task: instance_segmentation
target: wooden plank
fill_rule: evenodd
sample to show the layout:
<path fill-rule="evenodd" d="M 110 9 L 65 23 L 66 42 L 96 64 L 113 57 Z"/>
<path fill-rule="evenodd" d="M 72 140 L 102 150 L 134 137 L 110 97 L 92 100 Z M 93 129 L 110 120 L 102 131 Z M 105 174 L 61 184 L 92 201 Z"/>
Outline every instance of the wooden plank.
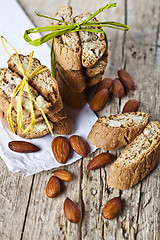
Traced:
<path fill-rule="evenodd" d="M 33 176 L 27 177 L 26 177 L 21 173 L 11 173 L 6 166 L 2 160 L 1 158 L 0 160 L 0 187 L 1 185 L 0 192 L 0 239 L 3 240 L 16 239 L 20 239 L 25 217 L 25 215 L 29 199 L 30 191 L 30 190 L 32 183 Z"/>
<path fill-rule="evenodd" d="M 67 2 L 66 0 L 56 1 L 47 0 L 44 2 L 40 0 L 33 1 L 31 0 L 25 1 L 27 0 L 17 0 L 17 1 L 21 6 L 26 13 L 34 24 L 34 25 L 38 27 L 45 26 L 49 26 L 51 21 L 51 20 L 44 18 L 39 17 L 33 12 L 36 11 L 41 14 L 49 16 L 54 17 L 54 15 L 61 5 L 62 6 L 66 6 L 69 0 Z"/>
<path fill-rule="evenodd" d="M 45 194 L 45 190 L 47 182 L 51 176 L 51 172 L 43 172 L 36 175 L 33 187 L 32 192 L 30 203 L 28 210 L 26 222 L 24 231 L 23 235 L 23 239 L 32 239 L 36 240 L 37 239 L 41 240 L 48 239 L 46 240 L 55 239 L 55 240 L 62 239 L 80 239 L 80 235 L 81 223 L 77 224 L 72 224 L 65 219 L 63 208 L 63 204 L 66 197 L 70 198 L 75 201 L 81 210 L 81 196 L 80 191 L 81 169 L 81 160 L 76 163 L 64 168 L 73 173 L 74 177 L 72 181 L 64 184 L 63 188 L 64 188 L 63 192 L 60 195 L 53 199 L 49 199 Z"/>
<path fill-rule="evenodd" d="M 135 92 L 130 92 L 122 99 L 121 108 L 122 109 L 126 101 L 130 99 L 136 99 L 140 101 L 140 110 L 145 111 L 150 113 L 150 120 L 159 120 L 160 114 L 156 109 L 159 108 L 160 96 L 159 88 L 160 84 L 158 79 L 156 62 L 159 62 L 155 58 L 157 55 L 157 35 L 159 8 L 159 1 L 149 2 L 147 8 L 146 7 L 143 1 L 136 2 L 128 1 L 128 17 L 127 20 L 128 24 L 133 31 L 129 31 L 126 36 L 125 45 L 124 50 L 125 66 L 126 70 L 130 73 L 134 80 L 137 87 Z M 124 236 L 128 237 L 128 239 L 158 239 L 160 226 L 159 220 L 160 206 L 160 194 L 158 188 L 160 163 L 154 171 L 153 171 L 140 183 L 130 189 L 123 191 L 121 196 L 125 199 L 125 207 L 127 211 L 127 216 L 125 209 L 119 219 L 123 228 Z M 148 24 L 149 19 L 149 15 L 153 14 L 154 11 L 154 20 L 152 24 Z M 136 16 L 142 16 L 136 20 Z M 129 14 L 132 10 L 133 14 Z"/>
<path fill-rule="evenodd" d="M 139 45 L 154 45 L 156 42 L 158 25 L 156 24 L 160 21 L 159 20 L 160 2 L 158 0 L 150 1 L 138 0 L 140 1 L 134 1 L 126 0 L 128 9 L 127 11 L 128 15 L 128 23 L 130 27 L 130 31 L 127 38 L 127 42 L 132 41 L 132 44 L 134 41 L 134 44 Z"/>

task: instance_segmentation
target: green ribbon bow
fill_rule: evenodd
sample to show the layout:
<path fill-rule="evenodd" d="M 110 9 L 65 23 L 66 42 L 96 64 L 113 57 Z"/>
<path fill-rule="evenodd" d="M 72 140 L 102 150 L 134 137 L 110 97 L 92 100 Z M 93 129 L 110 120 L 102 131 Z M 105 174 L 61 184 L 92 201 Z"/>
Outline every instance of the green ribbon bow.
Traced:
<path fill-rule="evenodd" d="M 95 22 L 89 21 L 91 20 L 97 15 L 103 11 L 110 8 L 115 7 L 116 7 L 116 3 L 111 3 L 101 8 L 89 17 L 83 21 L 78 23 L 72 23 L 64 21 L 54 18 L 42 15 L 39 14 L 35 12 L 38 16 L 50 19 L 67 24 L 68 25 L 59 25 L 49 26 L 34 28 L 29 29 L 25 31 L 24 36 L 24 40 L 31 44 L 31 45 L 38 46 L 50 40 L 51 40 L 51 68 L 52 76 L 55 77 L 55 64 L 53 46 L 54 38 L 63 34 L 68 33 L 81 31 L 94 32 L 106 34 L 105 33 L 102 29 L 99 28 L 104 27 L 108 27 L 126 31 L 130 28 L 126 24 L 122 24 L 114 21 L 102 22 L 97 21 Z M 34 40 L 32 40 L 28 34 L 42 32 L 47 32 L 47 31 L 51 32 L 47 34 L 46 35 Z M 83 26 L 93 27 L 91 28 L 84 28 Z M 107 39 L 106 37 L 106 42 L 108 47 Z"/>

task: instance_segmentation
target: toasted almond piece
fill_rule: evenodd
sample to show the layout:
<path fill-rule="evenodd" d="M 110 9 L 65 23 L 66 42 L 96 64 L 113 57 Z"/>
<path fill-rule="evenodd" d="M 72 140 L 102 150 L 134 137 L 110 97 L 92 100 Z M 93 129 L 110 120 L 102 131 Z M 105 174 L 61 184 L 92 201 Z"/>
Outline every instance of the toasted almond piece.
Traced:
<path fill-rule="evenodd" d="M 80 222 L 81 218 L 81 213 L 77 206 L 72 200 L 67 197 L 65 200 L 64 205 L 64 212 L 66 217 L 69 221 L 73 223 L 77 223 Z"/>
<path fill-rule="evenodd" d="M 98 111 L 102 110 L 105 106 L 107 102 L 109 94 L 108 91 L 108 89 L 103 89 L 99 91 L 93 96 L 93 97 L 90 102 L 90 108 L 94 111 Z"/>
<path fill-rule="evenodd" d="M 54 175 L 61 180 L 66 181 L 71 181 L 73 176 L 72 175 L 69 171 L 65 170 L 57 170 L 53 172 Z"/>
<path fill-rule="evenodd" d="M 113 83 L 113 79 L 111 78 L 104 78 L 99 84 L 96 89 L 96 93 L 97 92 L 103 89 L 108 89 L 108 90 L 112 87 Z"/>
<path fill-rule="evenodd" d="M 87 155 L 88 151 L 87 146 L 85 142 L 82 138 L 83 137 L 81 137 L 77 135 L 74 135 L 70 137 L 70 142 L 71 146 L 75 152 L 76 152 L 83 157 L 85 157 Z"/>
<path fill-rule="evenodd" d="M 65 164 L 69 156 L 70 148 L 68 139 L 67 139 L 63 137 L 59 136 L 55 138 L 54 138 L 52 142 L 52 150 L 55 157 L 58 162 L 62 164 Z"/>
<path fill-rule="evenodd" d="M 49 198 L 53 198 L 58 194 L 60 193 L 60 182 L 58 178 L 54 176 L 52 176 L 49 180 L 46 187 L 46 194 Z"/>
<path fill-rule="evenodd" d="M 40 150 L 40 148 L 33 144 L 25 141 L 11 141 L 10 143 L 9 141 L 8 147 L 13 151 L 20 153 L 29 153 L 36 152 Z"/>
<path fill-rule="evenodd" d="M 104 207 L 102 213 L 104 218 L 108 219 L 109 220 L 110 220 L 116 217 L 120 211 L 121 210 L 122 202 L 120 197 L 116 197 L 112 199 L 107 202 L 107 203 Z"/>
<path fill-rule="evenodd" d="M 124 92 L 124 88 L 120 80 L 116 78 L 113 83 L 112 90 L 114 96 L 120 99 L 124 96 L 125 90 Z"/>
<path fill-rule="evenodd" d="M 118 75 L 121 81 L 125 87 L 129 90 L 135 90 L 135 86 L 133 81 L 129 73 L 125 70 L 124 69 L 120 69 L 118 72 Z"/>
<path fill-rule="evenodd" d="M 122 113 L 131 112 L 136 112 L 138 110 L 139 106 L 139 101 L 133 99 L 128 101 L 127 101 L 123 108 Z"/>
<path fill-rule="evenodd" d="M 106 165 L 111 161 L 111 157 L 110 153 L 102 153 L 100 154 L 95 157 L 88 163 L 87 168 L 88 170 L 92 170 L 100 168 Z"/>

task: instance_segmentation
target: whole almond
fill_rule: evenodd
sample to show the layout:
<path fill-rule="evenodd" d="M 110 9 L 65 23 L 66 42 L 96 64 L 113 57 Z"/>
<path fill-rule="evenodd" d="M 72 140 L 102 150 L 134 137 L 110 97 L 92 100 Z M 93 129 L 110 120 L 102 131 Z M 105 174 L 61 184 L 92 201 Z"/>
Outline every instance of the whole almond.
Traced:
<path fill-rule="evenodd" d="M 67 197 L 65 200 L 64 205 L 64 212 L 66 217 L 69 221 L 73 223 L 77 223 L 80 222 L 81 218 L 81 213 L 77 206 L 72 200 Z"/>
<path fill-rule="evenodd" d="M 63 137 L 59 136 L 55 138 L 54 138 L 52 142 L 52 150 L 55 157 L 58 162 L 62 164 L 65 164 L 69 156 L 70 150 L 69 142 L 68 139 L 67 139 Z"/>
<path fill-rule="evenodd" d="M 114 96 L 120 99 L 124 96 L 125 90 L 124 92 L 124 88 L 120 80 L 119 79 L 115 79 L 113 82 L 112 91 Z"/>
<path fill-rule="evenodd" d="M 108 89 L 103 89 L 99 91 L 93 96 L 93 97 L 90 102 L 90 108 L 94 111 L 98 111 L 102 110 L 105 106 L 107 102 L 109 94 L 108 91 Z"/>
<path fill-rule="evenodd" d="M 106 165 L 111 161 L 111 157 L 110 153 L 102 153 L 100 154 L 95 157 L 88 163 L 87 168 L 88 170 L 92 170 L 100 168 Z"/>
<path fill-rule="evenodd" d="M 133 99 L 128 101 L 127 101 L 123 108 L 122 113 L 132 112 L 136 112 L 138 110 L 139 106 L 139 101 Z"/>
<path fill-rule="evenodd" d="M 83 137 L 81 137 L 77 135 L 74 135 L 70 137 L 70 144 L 73 150 L 77 153 L 83 157 L 85 157 L 87 155 L 88 151 L 87 146 L 85 142 L 82 138 Z"/>
<path fill-rule="evenodd" d="M 113 81 L 113 79 L 111 78 L 104 78 L 99 84 L 96 89 L 96 93 L 97 92 L 103 89 L 108 89 L 108 90 L 112 87 Z"/>
<path fill-rule="evenodd" d="M 40 150 L 40 148 L 33 144 L 28 142 L 22 141 L 11 141 L 10 143 L 9 141 L 8 147 L 13 151 L 20 153 L 29 153 L 36 152 Z"/>
<path fill-rule="evenodd" d="M 125 87 L 129 90 L 135 90 L 135 86 L 133 81 L 129 73 L 123 69 L 121 69 L 118 71 L 118 75 L 121 81 Z"/>
<path fill-rule="evenodd" d="M 108 219 L 109 220 L 110 220 L 116 217 L 120 211 L 121 210 L 122 202 L 120 197 L 116 197 L 114 198 L 107 202 L 107 203 L 104 207 L 102 213 L 104 218 Z"/>
<path fill-rule="evenodd" d="M 71 181 L 72 179 L 72 175 L 69 171 L 65 170 L 57 170 L 53 172 L 54 175 L 61 180 L 66 181 Z"/>
<path fill-rule="evenodd" d="M 52 176 L 49 180 L 46 187 L 46 194 L 49 198 L 53 198 L 58 194 L 60 193 L 60 182 L 58 178 L 54 176 Z"/>

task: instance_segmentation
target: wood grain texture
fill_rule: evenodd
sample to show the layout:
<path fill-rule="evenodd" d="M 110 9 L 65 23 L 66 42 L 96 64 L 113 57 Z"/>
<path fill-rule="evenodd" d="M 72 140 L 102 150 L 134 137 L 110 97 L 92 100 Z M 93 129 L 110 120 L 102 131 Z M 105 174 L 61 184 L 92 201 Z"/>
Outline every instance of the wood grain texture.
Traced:
<path fill-rule="evenodd" d="M 13 239 L 20 239 L 24 224 L 26 211 L 28 205 L 28 201 L 30 196 L 30 191 L 32 187 L 32 181 L 33 177 L 31 176 L 27 178 L 23 174 L 19 173 L 14 174 L 9 171 L 2 160 L 1 158 L 0 160 L 0 239 L 4 240 Z"/>
<path fill-rule="evenodd" d="M 1 174 L 0 181 L 1 185 L 0 196 L 0 239 L 23 240 L 64 240 L 82 240 L 107 240 L 119 240 L 123 239 L 136 240 L 158 240 L 160 235 L 160 164 L 140 183 L 130 189 L 121 191 L 116 189 L 110 189 L 107 185 L 107 180 L 109 172 L 109 165 L 104 168 L 88 172 L 87 165 L 91 159 L 102 151 L 98 149 L 96 152 L 84 158 L 71 165 L 64 168 L 75 175 L 72 181 L 64 184 L 62 193 L 54 199 L 47 198 L 45 194 L 45 189 L 47 182 L 51 175 L 51 171 L 41 173 L 31 177 L 24 177 L 21 173 L 15 174 L 10 173 L 1 160 L 0 167 Z M 150 113 L 150 120 L 160 120 L 160 4 L 159 0 L 149 1 L 142 0 L 138 1 L 125 0 L 117 1 L 117 8 L 107 10 L 107 14 L 101 14 L 98 18 L 101 20 L 113 20 L 127 23 L 131 29 L 126 33 L 122 31 L 106 29 L 109 42 L 109 63 L 104 75 L 106 77 L 116 78 L 118 69 L 125 68 L 132 76 L 136 85 L 136 92 L 129 92 L 120 100 L 111 96 L 109 101 L 104 109 L 98 113 L 99 116 L 120 113 L 126 101 L 133 98 L 140 101 L 140 110 Z M 86 0 L 82 2 L 77 0 L 44 0 L 18 0 L 25 11 L 36 26 L 44 26 L 50 24 L 49 20 L 39 18 L 34 14 L 34 10 L 44 14 L 52 16 L 61 5 L 72 5 L 75 14 L 87 11 L 93 12 L 106 4 L 106 0 Z M 82 221 L 77 225 L 69 223 L 64 216 L 63 207 L 63 202 L 67 196 L 77 203 L 83 214 Z M 102 217 L 102 210 L 107 201 L 120 195 L 124 204 L 121 212 L 118 217 L 110 221 L 107 220 Z M 120 154 L 121 150 L 111 152 L 115 159 Z"/>

